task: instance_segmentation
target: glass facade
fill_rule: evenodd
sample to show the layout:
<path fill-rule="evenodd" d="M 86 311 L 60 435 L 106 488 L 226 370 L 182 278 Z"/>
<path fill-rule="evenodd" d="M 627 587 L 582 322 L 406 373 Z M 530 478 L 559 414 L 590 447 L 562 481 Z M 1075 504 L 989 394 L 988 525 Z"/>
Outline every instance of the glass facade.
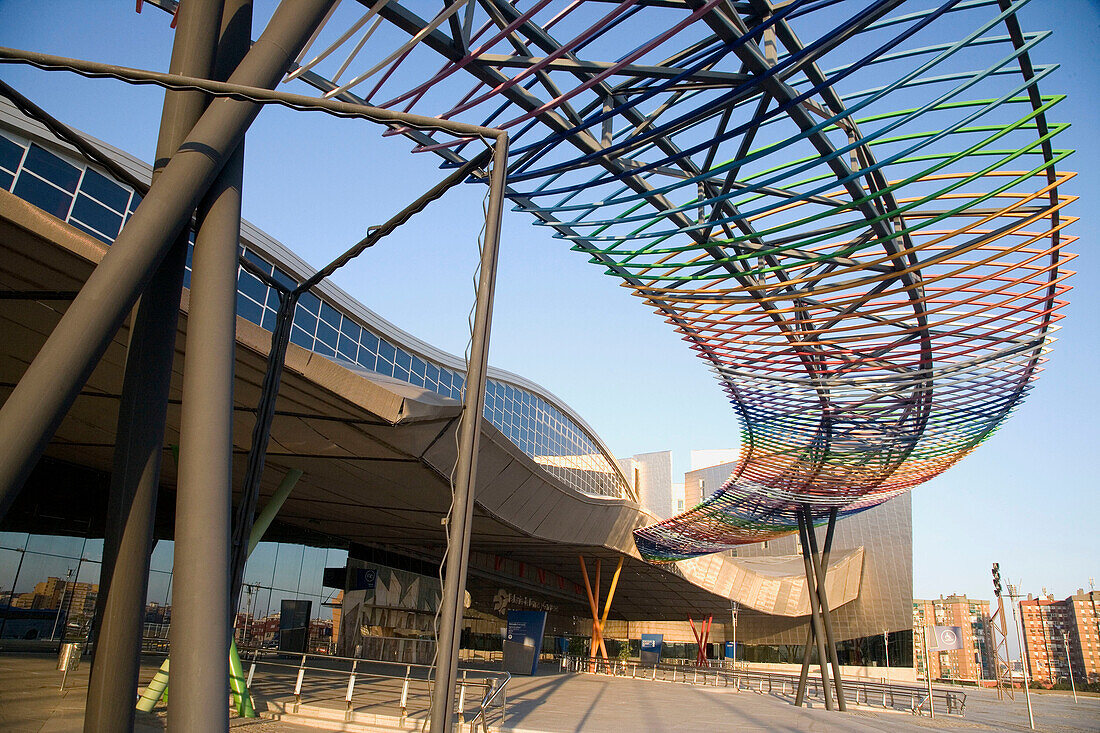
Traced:
<path fill-rule="evenodd" d="M 0 639 L 39 642 L 46 639 L 83 640 L 88 634 L 99 589 L 103 539 L 0 531 Z M 246 565 L 235 633 L 242 646 L 276 645 L 278 641 L 279 616 L 282 600 L 311 601 L 311 648 L 324 653 L 331 652 L 333 609 L 338 590 L 321 586 L 325 567 L 341 567 L 347 562 L 347 550 L 263 541 L 256 547 Z M 173 541 L 158 540 L 151 556 L 145 623 L 146 646 L 155 650 L 165 643 L 171 619 Z"/>
<path fill-rule="evenodd" d="M 6 130 L 0 137 L 0 186 L 110 245 L 142 197 L 78 160 L 47 149 L 21 135 Z M 488 380 L 484 416 L 526 454 L 567 485 L 588 495 L 624 497 L 629 495 L 625 481 L 607 455 L 585 429 L 553 403 L 528 389 L 497 379 Z M 452 399 L 461 400 L 465 373 L 414 353 L 389 336 L 372 329 L 334 301 L 311 292 L 302 295 L 294 314 L 291 342 L 318 354 L 423 388 Z M 237 315 L 272 331 L 279 302 L 278 292 L 244 269 L 238 268 Z M 278 281 L 292 288 L 299 280 L 254 243 L 242 242 L 242 254 Z M 185 286 L 190 286 L 190 254 L 189 250 Z"/>

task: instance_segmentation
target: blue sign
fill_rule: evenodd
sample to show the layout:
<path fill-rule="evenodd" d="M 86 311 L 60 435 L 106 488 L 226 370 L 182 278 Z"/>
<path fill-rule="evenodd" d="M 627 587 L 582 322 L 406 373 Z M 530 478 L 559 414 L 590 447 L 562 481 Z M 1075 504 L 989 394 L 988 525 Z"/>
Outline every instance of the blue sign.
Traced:
<path fill-rule="evenodd" d="M 374 590 L 376 586 L 377 572 L 376 568 L 355 568 L 356 577 L 351 589 L 360 590 Z"/>
<path fill-rule="evenodd" d="M 663 634 L 641 634 L 640 662 L 643 664 L 654 665 L 659 664 L 663 642 Z"/>
<path fill-rule="evenodd" d="M 725 644 L 725 657 L 727 660 L 734 661 L 736 656 L 736 642 L 731 641 L 727 641 Z"/>
<path fill-rule="evenodd" d="M 537 665 L 545 627 L 546 613 L 541 611 L 528 611 L 508 610 L 507 615 L 507 622 L 504 641 L 504 666 L 506 671 L 513 674 L 536 674 Z"/>
<path fill-rule="evenodd" d="M 939 651 L 960 650 L 964 648 L 964 641 L 961 627 L 955 626 L 932 626 L 933 638 L 929 644 L 929 651 Z"/>

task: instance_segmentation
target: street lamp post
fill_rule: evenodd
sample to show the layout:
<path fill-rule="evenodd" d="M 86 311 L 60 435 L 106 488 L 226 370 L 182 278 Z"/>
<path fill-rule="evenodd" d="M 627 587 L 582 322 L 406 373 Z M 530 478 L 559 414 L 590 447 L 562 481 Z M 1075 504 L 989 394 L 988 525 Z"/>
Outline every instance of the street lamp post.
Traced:
<path fill-rule="evenodd" d="M 57 611 L 51 634 L 50 641 L 54 640 L 56 636 L 56 631 L 61 613 L 65 605 L 64 602 L 67 590 L 69 590 L 70 580 L 74 572 L 74 568 L 68 568 L 66 577 L 65 586 L 63 585 L 61 597 L 59 598 Z"/>
<path fill-rule="evenodd" d="M 886 673 L 887 679 L 889 676 L 889 669 L 890 665 L 889 654 L 889 634 L 888 630 L 884 630 L 883 634 L 884 640 L 885 655 L 887 672 Z"/>
<path fill-rule="evenodd" d="M 1072 662 L 1066 634 L 1064 627 L 1058 627 L 1058 630 L 1062 637 L 1067 660 L 1068 670 L 1075 704 L 1078 702 L 1073 674 Z"/>
<path fill-rule="evenodd" d="M 1025 692 L 1025 698 L 1027 706 L 1030 728 L 1035 729 L 1033 713 L 1030 697 L 1029 686 L 1029 666 L 1026 655 L 1023 638 L 1022 625 L 1023 621 L 1021 609 L 1019 622 L 1017 621 L 1016 612 L 1016 604 L 1019 597 L 1016 585 L 1008 583 L 1008 592 L 1012 605 L 1013 616 L 1018 636 L 1020 653 L 1022 662 L 1022 668 Z"/>
<path fill-rule="evenodd" d="M 737 668 L 736 660 L 737 648 L 736 633 L 738 612 L 736 600 L 731 602 L 732 641 L 733 647 L 733 669 Z"/>

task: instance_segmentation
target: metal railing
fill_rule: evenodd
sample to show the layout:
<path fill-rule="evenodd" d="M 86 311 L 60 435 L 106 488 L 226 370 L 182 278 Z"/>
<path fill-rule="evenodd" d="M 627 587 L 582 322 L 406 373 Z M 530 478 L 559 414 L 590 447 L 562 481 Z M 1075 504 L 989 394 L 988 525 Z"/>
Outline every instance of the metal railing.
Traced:
<path fill-rule="evenodd" d="M 241 657 L 250 660 L 246 682 L 254 697 L 278 699 L 292 693 L 291 713 L 299 713 L 302 703 L 329 701 L 331 707 L 334 689 L 344 688 L 344 721 L 353 723 L 356 707 L 370 707 L 375 714 L 389 707 L 397 718 L 419 717 L 415 712 L 408 714 L 414 700 L 422 706 L 425 716 L 434 685 L 433 668 L 428 665 L 312 654 L 289 654 L 267 649 L 241 649 Z M 507 672 L 460 668 L 452 708 L 460 723 L 469 722 L 487 732 L 491 726 L 503 726 L 507 713 L 507 685 L 511 677 Z M 342 678 L 338 686 L 332 683 Z"/>
<path fill-rule="evenodd" d="M 723 666 L 704 667 L 675 663 L 644 665 L 635 661 L 593 659 L 585 656 L 571 656 L 562 658 L 562 670 L 604 674 L 642 679 L 748 690 L 764 693 L 794 696 L 800 679 L 797 674 L 733 669 Z M 850 703 L 886 709 L 909 711 L 915 714 L 925 714 L 929 707 L 927 690 L 923 687 L 898 683 L 887 683 L 858 679 L 845 679 L 843 683 L 846 699 Z M 955 690 L 933 689 L 935 710 L 939 714 L 963 715 L 967 694 Z M 808 677 L 806 695 L 811 698 L 823 698 L 821 681 L 812 674 Z"/>

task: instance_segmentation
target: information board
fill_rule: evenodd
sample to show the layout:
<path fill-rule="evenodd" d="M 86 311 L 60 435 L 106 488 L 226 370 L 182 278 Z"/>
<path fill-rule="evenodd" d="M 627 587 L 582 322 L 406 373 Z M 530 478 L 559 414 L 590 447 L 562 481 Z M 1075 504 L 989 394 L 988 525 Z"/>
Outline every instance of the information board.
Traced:
<path fill-rule="evenodd" d="M 545 629 L 546 613 L 542 611 L 528 611 L 508 610 L 507 615 L 507 625 L 505 629 L 503 646 L 504 654 L 504 669 L 511 674 L 520 675 L 532 675 L 536 673 L 539 654 Z"/>
<path fill-rule="evenodd" d="M 657 665 L 660 661 L 661 651 L 663 643 L 663 634 L 641 634 L 640 663 L 647 665 Z"/>

